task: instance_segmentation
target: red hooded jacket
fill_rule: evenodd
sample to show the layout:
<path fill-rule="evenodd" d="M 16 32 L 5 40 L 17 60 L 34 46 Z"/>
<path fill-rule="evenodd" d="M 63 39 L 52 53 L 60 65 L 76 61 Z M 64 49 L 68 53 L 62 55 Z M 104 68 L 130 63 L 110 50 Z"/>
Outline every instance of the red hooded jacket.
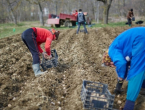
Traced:
<path fill-rule="evenodd" d="M 56 40 L 54 39 L 56 38 L 54 34 L 52 34 L 52 32 L 48 30 L 43 28 L 34 27 L 32 28 L 34 31 L 36 36 L 36 40 L 39 52 L 42 53 L 43 51 L 40 46 L 41 44 L 45 42 L 45 50 L 49 56 L 50 54 L 51 56 L 51 48 L 50 50 L 52 40 Z"/>

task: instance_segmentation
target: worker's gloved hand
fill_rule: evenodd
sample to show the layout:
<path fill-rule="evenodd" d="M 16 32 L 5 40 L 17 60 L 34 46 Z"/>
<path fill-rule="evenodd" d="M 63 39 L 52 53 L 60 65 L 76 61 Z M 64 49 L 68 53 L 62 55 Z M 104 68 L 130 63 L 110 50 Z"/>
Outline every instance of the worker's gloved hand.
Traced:
<path fill-rule="evenodd" d="M 52 55 L 50 55 L 49 58 L 50 60 L 52 57 Z"/>
<path fill-rule="evenodd" d="M 78 25 L 78 22 L 76 22 L 76 25 Z"/>
<path fill-rule="evenodd" d="M 86 22 L 85 23 L 86 25 Z"/>
<path fill-rule="evenodd" d="M 122 94 L 120 93 L 124 91 L 121 89 L 123 84 L 123 80 L 120 80 L 118 79 L 116 87 L 114 92 L 116 93 L 114 94 Z"/>
<path fill-rule="evenodd" d="M 49 59 L 49 55 L 45 52 L 42 53 L 45 59 Z"/>

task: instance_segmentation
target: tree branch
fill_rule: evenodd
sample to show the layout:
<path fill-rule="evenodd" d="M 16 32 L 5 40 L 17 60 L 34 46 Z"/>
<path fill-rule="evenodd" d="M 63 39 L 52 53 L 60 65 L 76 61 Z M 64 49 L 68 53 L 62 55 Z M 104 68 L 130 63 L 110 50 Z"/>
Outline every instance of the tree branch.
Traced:
<path fill-rule="evenodd" d="M 96 1 L 102 1 L 100 2 L 106 3 L 106 0 L 98 0 Z"/>

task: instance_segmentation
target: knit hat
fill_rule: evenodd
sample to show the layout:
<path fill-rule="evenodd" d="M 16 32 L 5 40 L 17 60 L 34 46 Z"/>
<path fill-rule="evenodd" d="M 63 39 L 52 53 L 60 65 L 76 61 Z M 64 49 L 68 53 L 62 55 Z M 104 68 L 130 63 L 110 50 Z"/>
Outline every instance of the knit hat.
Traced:
<path fill-rule="evenodd" d="M 50 28 L 50 32 L 54 35 L 55 35 L 54 40 L 56 37 L 56 41 L 58 39 L 60 32 L 61 31 L 56 31 L 56 30 L 52 28 L 51 30 Z"/>
<path fill-rule="evenodd" d="M 50 31 L 52 32 L 53 35 L 56 31 L 56 30 L 52 28 Z"/>
<path fill-rule="evenodd" d="M 56 36 L 56 41 L 58 39 L 60 32 L 61 31 L 57 31 L 53 34 Z"/>
<path fill-rule="evenodd" d="M 79 9 L 79 12 L 83 11 L 81 10 L 83 9 Z"/>
<path fill-rule="evenodd" d="M 130 11 L 133 11 L 133 9 L 130 9 Z"/>
<path fill-rule="evenodd" d="M 105 64 L 112 62 L 111 59 L 108 54 L 108 51 L 106 51 L 103 56 L 102 62 L 102 66 L 108 66 Z"/>

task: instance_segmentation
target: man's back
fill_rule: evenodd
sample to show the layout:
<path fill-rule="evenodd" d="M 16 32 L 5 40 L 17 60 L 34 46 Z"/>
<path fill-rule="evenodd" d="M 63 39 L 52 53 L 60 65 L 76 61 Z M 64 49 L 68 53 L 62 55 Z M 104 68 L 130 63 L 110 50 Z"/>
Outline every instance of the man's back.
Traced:
<path fill-rule="evenodd" d="M 84 14 L 81 12 L 79 12 L 78 15 L 78 22 L 84 22 L 85 21 L 84 18 Z"/>

